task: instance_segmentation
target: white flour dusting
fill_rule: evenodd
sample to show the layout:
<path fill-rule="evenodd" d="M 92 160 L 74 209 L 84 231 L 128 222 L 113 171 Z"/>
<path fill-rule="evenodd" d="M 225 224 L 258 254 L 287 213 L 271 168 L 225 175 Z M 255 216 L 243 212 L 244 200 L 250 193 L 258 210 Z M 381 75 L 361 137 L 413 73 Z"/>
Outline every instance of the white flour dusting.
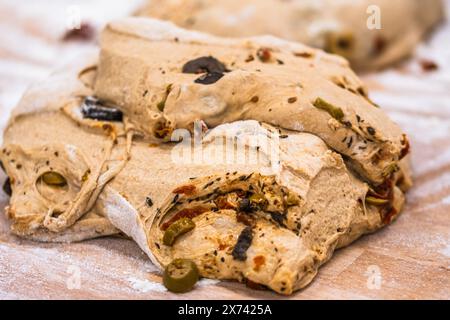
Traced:
<path fill-rule="evenodd" d="M 416 199 L 425 198 L 431 196 L 439 192 L 450 188 L 450 171 L 445 173 L 420 185 L 415 187 L 409 193 L 410 198 L 418 198 Z"/>
<path fill-rule="evenodd" d="M 215 285 L 221 282 L 219 280 L 209 279 L 202 279 L 197 285 L 197 286 L 202 287 L 210 286 Z"/>
<path fill-rule="evenodd" d="M 450 162 L 450 146 L 449 148 L 441 149 L 439 153 L 440 154 L 435 157 L 434 157 L 421 165 L 420 167 L 416 167 L 414 172 L 418 175 L 424 175 L 430 172 L 443 167 L 449 164 Z"/>
<path fill-rule="evenodd" d="M 144 280 L 133 277 L 129 277 L 127 280 L 129 281 L 133 289 L 138 291 L 142 293 L 153 292 L 167 292 L 167 289 L 161 284 L 156 282 L 152 282 L 148 280 Z"/>
<path fill-rule="evenodd" d="M 441 253 L 447 257 L 450 258 L 450 244 L 448 244 L 445 248 L 440 251 L 440 253 Z"/>
<path fill-rule="evenodd" d="M 134 277 L 130 277 L 127 279 L 131 285 L 133 289 L 142 293 L 153 292 L 160 292 L 160 293 L 169 291 L 162 284 L 145 279 L 139 279 Z M 196 287 L 205 287 L 214 285 L 216 284 L 221 282 L 217 280 L 207 279 L 202 279 L 197 283 Z"/>

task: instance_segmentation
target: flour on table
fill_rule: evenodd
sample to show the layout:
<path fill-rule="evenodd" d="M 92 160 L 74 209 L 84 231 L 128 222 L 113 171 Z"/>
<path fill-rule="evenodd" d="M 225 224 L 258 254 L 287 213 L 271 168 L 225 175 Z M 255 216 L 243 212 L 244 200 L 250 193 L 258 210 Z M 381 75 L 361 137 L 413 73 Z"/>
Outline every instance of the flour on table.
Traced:
<path fill-rule="evenodd" d="M 440 253 L 441 253 L 447 257 L 450 258 L 450 242 L 445 248 L 440 251 Z"/>
<path fill-rule="evenodd" d="M 127 279 L 131 285 L 133 289 L 142 293 L 153 292 L 158 292 L 160 293 L 169 291 L 160 283 L 151 281 L 147 279 L 141 279 L 133 277 L 130 277 Z M 196 287 L 205 287 L 214 285 L 220 283 L 220 281 L 211 279 L 202 279 L 197 283 Z"/>
<path fill-rule="evenodd" d="M 133 277 L 129 277 L 127 280 L 129 281 L 133 289 L 143 293 L 152 292 L 166 292 L 167 290 L 162 284 L 148 280 L 144 279 L 140 279 Z"/>

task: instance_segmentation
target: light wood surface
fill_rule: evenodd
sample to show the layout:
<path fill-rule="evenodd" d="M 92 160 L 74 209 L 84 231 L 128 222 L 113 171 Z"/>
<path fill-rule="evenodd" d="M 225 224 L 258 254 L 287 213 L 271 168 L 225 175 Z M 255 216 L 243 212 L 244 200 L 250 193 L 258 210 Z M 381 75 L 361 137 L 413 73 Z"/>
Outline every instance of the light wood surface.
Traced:
<path fill-rule="evenodd" d="M 419 51 L 413 59 L 393 69 L 374 75 L 366 75 L 365 79 L 372 89 L 372 96 L 411 136 L 416 187 L 408 194 L 408 203 L 403 214 L 394 224 L 375 234 L 362 238 L 347 248 L 337 251 L 333 259 L 322 268 L 314 282 L 307 288 L 294 295 L 289 299 L 450 299 L 450 48 L 445 39 L 450 39 L 450 25 L 445 23 Z M 0 299 L 287 299 L 269 292 L 251 290 L 240 284 L 228 282 L 202 282 L 200 287 L 188 294 L 174 295 L 164 291 L 157 271 L 140 249 L 130 240 L 109 238 L 64 245 L 36 243 L 19 239 L 10 234 L 6 217 L 0 216 Z M 89 45 L 83 44 L 62 44 L 58 40 L 65 28 L 60 22 L 53 20 L 54 28 L 44 28 L 26 18 L 31 14 L 24 1 L 1 0 L 0 8 L 0 126 L 5 123 L 9 112 L 28 84 L 44 77 L 62 54 L 68 55 Z M 425 73 L 420 67 L 420 59 L 431 59 L 439 65 L 439 70 Z M 7 204 L 7 198 L 0 194 L 0 209 Z M 7 41 L 7 31 L 16 37 L 14 42 Z M 65 6 L 60 6 L 51 10 L 62 10 Z M 50 7 L 52 1 L 43 1 Z M 6 178 L 0 175 L 0 183 Z"/>

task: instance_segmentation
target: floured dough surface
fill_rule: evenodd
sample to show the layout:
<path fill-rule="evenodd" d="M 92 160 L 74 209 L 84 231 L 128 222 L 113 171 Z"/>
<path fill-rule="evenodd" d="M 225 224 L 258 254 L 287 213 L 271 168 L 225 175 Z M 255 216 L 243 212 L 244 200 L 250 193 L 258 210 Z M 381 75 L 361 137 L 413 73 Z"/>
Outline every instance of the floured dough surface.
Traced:
<path fill-rule="evenodd" d="M 123 232 L 134 239 L 156 265 L 162 267 L 176 257 L 194 259 L 203 277 L 243 281 L 268 287 L 281 294 L 290 294 L 311 282 L 321 265 L 330 259 L 335 249 L 347 245 L 364 234 L 372 232 L 390 223 L 401 211 L 410 177 L 402 159 L 404 134 L 368 99 L 361 83 L 343 60 L 303 46 L 267 38 L 236 42 L 223 40 L 181 30 L 162 22 L 133 19 L 112 24 L 105 32 L 99 60 L 87 58 L 31 89 L 16 109 L 5 132 L 0 159 L 11 183 L 12 195 L 7 210 L 15 235 L 42 241 L 76 241 Z M 395 158 L 388 160 L 399 166 L 380 181 L 371 179 L 373 172 L 352 163 L 364 163 L 362 159 L 332 147 L 338 140 L 331 137 L 339 128 L 357 133 L 358 129 L 340 122 L 333 111 L 301 104 L 311 92 L 327 93 L 331 104 L 341 100 L 345 116 L 359 107 L 358 115 L 376 131 L 377 141 L 372 142 L 377 150 L 385 148 Z M 193 59 L 208 55 L 217 57 L 229 70 L 217 81 L 207 85 L 194 82 L 202 75 L 182 72 L 182 66 Z M 190 214 L 197 227 L 170 247 L 161 244 L 165 224 L 175 221 L 184 214 Z M 87 118 L 82 110 L 94 100 L 99 107 L 122 112 L 123 118 L 111 120 Z M 272 45 L 270 61 L 253 61 L 254 65 L 247 67 L 238 58 L 259 50 L 263 44 Z M 181 144 L 169 143 L 170 137 L 155 136 L 154 126 L 167 117 L 174 124 L 169 132 L 184 137 Z M 245 251 L 236 255 L 235 250 L 243 230 L 251 230 L 252 238 Z M 336 75 L 351 79 L 348 85 L 361 86 L 362 90 L 353 92 L 336 84 L 332 79 Z M 189 138 L 193 131 L 200 137 L 201 153 L 193 155 Z M 55 183 L 45 178 L 47 173 L 56 173 L 65 180 Z M 243 203 L 256 197 L 262 199 L 256 207 L 243 207 Z M 301 86 L 291 86 L 296 70 L 302 75 Z M 281 103 L 286 108 L 270 114 L 267 108 Z M 251 101 L 245 117 L 238 109 L 247 103 Z M 249 74 L 250 87 L 243 81 L 233 82 Z M 263 94 L 268 90 L 272 93 L 273 101 Z M 200 124 L 200 132 L 193 130 L 195 124 Z M 291 90 L 298 94 L 294 102 Z M 160 52 L 153 44 L 160 43 Z M 305 54 L 296 57 L 297 50 Z M 299 107 L 303 112 L 292 112 Z M 224 106 L 218 111 L 217 104 Z"/>
<path fill-rule="evenodd" d="M 400 0 L 396 1 L 382 0 L 360 0 L 356 1 L 340 0 L 293 0 L 289 1 L 273 0 L 152 0 L 138 14 L 172 21 L 183 28 L 202 31 L 225 37 L 244 37 L 267 34 L 308 44 L 344 56 L 350 60 L 354 68 L 361 69 L 379 69 L 411 54 L 415 47 L 429 30 L 443 19 L 443 6 L 441 0 L 422 1 L 418 0 Z M 381 29 L 372 28 L 377 21 L 381 21 Z"/>

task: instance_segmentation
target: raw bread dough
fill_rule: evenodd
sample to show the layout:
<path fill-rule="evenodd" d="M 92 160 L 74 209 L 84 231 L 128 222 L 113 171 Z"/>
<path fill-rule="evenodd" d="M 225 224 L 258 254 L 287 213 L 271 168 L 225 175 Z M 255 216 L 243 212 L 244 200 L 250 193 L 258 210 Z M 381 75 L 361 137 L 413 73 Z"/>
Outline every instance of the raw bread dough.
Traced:
<path fill-rule="evenodd" d="M 410 179 L 405 160 L 401 160 L 403 133 L 367 98 L 365 89 L 343 60 L 300 45 L 269 38 L 259 38 L 242 42 L 223 40 L 181 30 L 167 23 L 142 19 L 129 19 L 109 25 L 105 32 L 99 61 L 96 52 L 30 89 L 14 112 L 5 133 L 0 159 L 10 179 L 13 193 L 7 212 L 12 221 L 12 232 L 20 236 L 42 241 L 76 241 L 123 232 L 134 239 L 156 265 L 163 267 L 175 257 L 193 258 L 204 277 L 237 280 L 266 286 L 281 294 L 290 294 L 311 282 L 321 265 L 330 259 L 335 249 L 347 245 L 364 234 L 378 230 L 395 219 L 401 211 Z M 375 148 L 398 143 L 393 163 L 397 167 L 380 181 L 364 179 L 349 166 L 358 158 L 350 154 L 345 157 L 332 148 L 341 129 L 367 138 L 366 134 L 349 124 L 343 126 L 325 110 L 312 108 L 307 97 L 319 93 L 334 104 L 337 100 L 347 116 L 357 108 L 360 119 L 376 128 Z M 201 75 L 183 74 L 180 67 L 190 60 L 209 53 L 223 62 L 230 71 L 215 83 L 206 85 L 193 82 Z M 152 120 L 170 117 L 175 129 L 192 129 L 195 120 L 199 120 L 200 152 L 186 157 L 191 152 L 190 131 L 176 131 L 177 138 L 184 137 L 181 144 L 167 143 L 167 137 L 155 138 Z M 105 106 L 113 104 L 124 112 L 123 122 L 100 121 L 83 118 L 82 109 L 86 97 L 94 95 L 103 99 Z M 192 212 L 196 228 L 178 239 L 172 248 L 162 245 L 162 226 L 181 213 Z M 243 257 L 236 259 L 233 250 L 244 227 L 252 229 L 253 239 Z M 241 203 L 253 193 L 264 197 L 264 204 L 243 215 Z M 48 171 L 62 174 L 67 183 L 63 187 L 47 185 L 41 176 Z M 262 46 L 271 48 L 271 60 L 241 62 Z M 335 79 L 347 79 L 344 88 L 336 84 Z M 275 115 L 265 108 L 280 106 Z M 220 112 L 215 109 L 218 104 L 228 106 Z M 303 108 L 308 118 L 293 108 Z M 176 105 L 185 107 L 184 112 L 177 112 Z M 166 93 L 168 83 L 172 84 L 170 92 Z M 148 118 L 148 113 L 159 116 Z"/>
<path fill-rule="evenodd" d="M 243 37 L 267 34 L 308 44 L 343 56 L 349 59 L 353 67 L 359 70 L 381 68 L 393 63 L 411 54 L 416 46 L 430 29 L 442 20 L 444 12 L 442 0 L 350 0 L 292 0 L 288 1 L 276 0 L 153 0 L 137 14 L 173 21 L 184 28 L 206 32 L 225 37 Z M 372 15 L 375 11 L 373 6 L 377 6 L 381 15 L 381 29 L 367 28 L 367 22 L 373 23 Z"/>

